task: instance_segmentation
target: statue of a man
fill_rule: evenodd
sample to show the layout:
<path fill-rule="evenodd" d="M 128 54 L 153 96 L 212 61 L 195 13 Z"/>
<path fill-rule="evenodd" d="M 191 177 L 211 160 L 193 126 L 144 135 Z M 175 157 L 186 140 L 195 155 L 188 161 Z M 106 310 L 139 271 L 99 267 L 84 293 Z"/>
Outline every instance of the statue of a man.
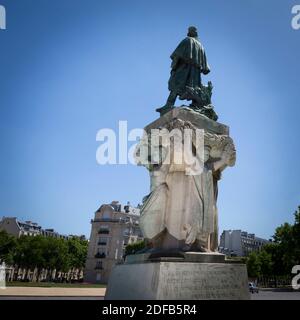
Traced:
<path fill-rule="evenodd" d="M 194 89 L 201 87 L 201 73 L 207 74 L 211 71 L 207 62 L 206 55 L 203 47 L 198 39 L 198 35 L 196 27 L 189 27 L 187 37 L 183 40 L 180 43 L 171 55 L 172 62 L 171 67 L 171 75 L 168 84 L 170 93 L 166 105 L 156 111 L 163 113 L 174 106 L 177 96 L 184 98 L 186 94 L 186 87 Z"/>

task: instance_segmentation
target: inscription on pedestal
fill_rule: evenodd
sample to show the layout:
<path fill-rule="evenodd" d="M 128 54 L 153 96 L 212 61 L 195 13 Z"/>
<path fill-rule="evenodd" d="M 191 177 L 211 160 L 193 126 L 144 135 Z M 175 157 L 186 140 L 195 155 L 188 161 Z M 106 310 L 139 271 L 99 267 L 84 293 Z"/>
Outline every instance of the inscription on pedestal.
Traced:
<path fill-rule="evenodd" d="M 159 298 L 164 299 L 193 299 L 199 300 L 208 299 L 247 299 L 248 289 L 246 270 L 244 265 L 214 264 L 196 264 L 184 263 L 178 264 L 166 263 L 161 267 L 160 274 L 160 289 Z"/>

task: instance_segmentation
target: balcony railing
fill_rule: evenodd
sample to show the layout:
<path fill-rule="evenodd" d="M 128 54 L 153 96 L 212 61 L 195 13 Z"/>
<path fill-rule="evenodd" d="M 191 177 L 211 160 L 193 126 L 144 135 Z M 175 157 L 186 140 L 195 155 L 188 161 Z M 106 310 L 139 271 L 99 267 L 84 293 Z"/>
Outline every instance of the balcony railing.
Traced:
<path fill-rule="evenodd" d="M 106 254 L 104 253 L 99 253 L 99 252 L 95 254 L 95 258 L 105 258 L 106 256 Z"/>
<path fill-rule="evenodd" d="M 109 230 L 100 230 L 99 229 L 98 234 L 109 234 Z"/>
<path fill-rule="evenodd" d="M 121 219 L 106 218 L 96 218 L 98 219 L 93 219 L 92 218 L 91 223 L 96 222 L 119 222 L 120 220 Z"/>
<path fill-rule="evenodd" d="M 121 223 L 123 224 L 128 223 L 131 221 L 126 218 L 121 217 L 119 218 L 101 218 L 91 219 L 91 223 L 99 222 L 103 222 L 107 223 L 111 222 L 116 223 Z"/>

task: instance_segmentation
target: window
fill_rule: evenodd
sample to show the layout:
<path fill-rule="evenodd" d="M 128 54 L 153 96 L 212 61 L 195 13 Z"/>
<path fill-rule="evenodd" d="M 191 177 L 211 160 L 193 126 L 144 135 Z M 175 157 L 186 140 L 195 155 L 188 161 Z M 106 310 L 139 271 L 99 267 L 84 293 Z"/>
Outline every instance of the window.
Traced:
<path fill-rule="evenodd" d="M 125 219 L 125 223 L 132 223 L 132 219 L 128 216 L 126 216 Z"/>
<path fill-rule="evenodd" d="M 98 259 L 106 258 L 106 256 L 105 252 L 101 251 L 102 252 L 98 251 L 95 256 L 95 258 L 100 258 Z"/>
<path fill-rule="evenodd" d="M 102 261 L 98 261 L 97 260 L 95 269 L 101 270 L 102 269 L 103 269 Z"/>
<path fill-rule="evenodd" d="M 129 236 L 130 234 L 130 230 L 131 229 L 127 228 L 123 231 L 123 236 Z"/>
<path fill-rule="evenodd" d="M 95 254 L 95 258 L 106 258 L 107 255 L 108 257 L 108 252 L 107 247 L 101 247 L 97 249 L 97 253 Z"/>
<path fill-rule="evenodd" d="M 108 238 L 102 237 L 100 237 L 98 241 L 98 245 L 107 245 L 108 241 Z"/>
<path fill-rule="evenodd" d="M 98 234 L 109 234 L 109 230 L 110 232 L 109 227 L 110 226 L 104 225 L 102 226 L 100 226 L 100 228 L 98 232 Z"/>
<path fill-rule="evenodd" d="M 107 210 L 105 211 L 104 212 L 102 216 L 102 219 L 107 220 L 109 220 L 111 217 L 111 212 Z"/>

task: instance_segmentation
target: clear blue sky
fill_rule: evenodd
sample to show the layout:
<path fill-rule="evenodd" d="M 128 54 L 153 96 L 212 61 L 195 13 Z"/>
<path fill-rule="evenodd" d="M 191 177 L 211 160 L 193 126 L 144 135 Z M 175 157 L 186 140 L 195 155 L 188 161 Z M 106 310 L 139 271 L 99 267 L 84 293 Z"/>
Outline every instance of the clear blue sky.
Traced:
<path fill-rule="evenodd" d="M 98 166 L 95 157 L 97 147 L 96 134 L 100 128 L 117 128 L 118 120 L 128 120 L 129 129 L 143 127 L 158 116 L 154 109 L 163 105 L 168 95 L 167 84 L 170 68 L 169 55 L 183 38 L 189 25 L 197 25 L 200 39 L 206 50 L 211 72 L 203 81 L 211 80 L 214 85 L 213 101 L 221 123 L 229 125 L 237 150 L 236 167 L 227 169 L 220 183 L 218 204 L 220 219 L 220 229 L 243 229 L 269 239 L 277 226 L 286 221 L 293 222 L 293 212 L 300 203 L 299 187 L 299 118 L 300 32 L 291 28 L 291 7 L 300 1 L 280 0 L 259 0 L 161 1 L 33 0 L 0 0 L 0 4 L 5 5 L 7 13 L 7 31 L 0 30 L 0 182 L 0 216 L 16 216 L 23 219 L 36 221 L 45 227 L 52 227 L 61 233 L 90 234 L 90 220 L 99 206 L 112 200 L 137 204 L 149 192 L 149 180 L 147 170 L 131 165 Z"/>

